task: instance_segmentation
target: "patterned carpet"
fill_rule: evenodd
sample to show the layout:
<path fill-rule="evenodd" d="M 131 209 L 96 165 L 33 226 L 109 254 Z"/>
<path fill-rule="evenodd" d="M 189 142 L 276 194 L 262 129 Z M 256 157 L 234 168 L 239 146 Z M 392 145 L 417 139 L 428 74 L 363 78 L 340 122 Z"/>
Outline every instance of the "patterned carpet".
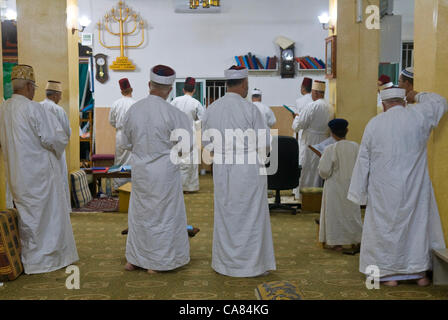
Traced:
<path fill-rule="evenodd" d="M 358 271 L 359 255 L 351 256 L 319 248 L 316 243 L 317 228 L 314 221 L 318 214 L 299 214 L 295 216 L 288 213 L 272 213 L 271 218 L 277 266 L 277 270 L 268 276 L 256 278 L 232 278 L 219 275 L 210 268 L 211 260 L 213 222 L 213 193 L 212 178 L 204 175 L 201 179 L 201 192 L 185 196 L 189 223 L 202 229 L 195 237 L 190 239 L 191 249 L 191 262 L 186 266 L 175 271 L 150 275 L 143 271 L 128 272 L 124 270 L 125 259 L 124 257 L 126 238 L 119 233 L 127 226 L 127 215 L 119 213 L 75 213 L 71 216 L 80 259 L 76 264 L 80 269 L 80 290 L 69 290 L 65 288 L 66 277 L 65 270 L 39 275 L 22 275 L 15 281 L 5 283 L 0 289 L 0 299 L 106 299 L 160 299 L 169 300 L 176 299 L 199 300 L 212 299 L 219 300 L 223 299 L 250 300 L 255 299 L 254 288 L 264 282 L 282 280 L 290 281 L 299 287 L 305 299 L 401 299 L 419 299 L 430 300 L 448 299 L 448 287 L 438 287 L 432 286 L 421 288 L 414 284 L 402 284 L 395 288 L 382 287 L 378 290 L 367 290 L 364 284 L 364 277 Z"/>

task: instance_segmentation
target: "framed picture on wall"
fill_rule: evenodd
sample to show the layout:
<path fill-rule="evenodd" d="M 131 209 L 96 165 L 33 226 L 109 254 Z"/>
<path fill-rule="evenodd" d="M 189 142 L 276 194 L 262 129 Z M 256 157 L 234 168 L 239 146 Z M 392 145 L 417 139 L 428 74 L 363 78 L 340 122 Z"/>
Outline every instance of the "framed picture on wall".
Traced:
<path fill-rule="evenodd" d="M 333 36 L 326 38 L 326 55 L 325 60 L 326 66 L 325 75 L 327 79 L 335 79 L 336 77 L 336 36 Z"/>

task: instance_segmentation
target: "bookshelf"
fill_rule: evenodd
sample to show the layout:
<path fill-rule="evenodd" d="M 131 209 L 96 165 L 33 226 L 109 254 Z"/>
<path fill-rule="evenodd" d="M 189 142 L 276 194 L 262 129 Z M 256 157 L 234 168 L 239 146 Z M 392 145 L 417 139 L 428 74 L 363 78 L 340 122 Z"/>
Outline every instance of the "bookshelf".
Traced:
<path fill-rule="evenodd" d="M 250 76 L 277 76 L 279 72 L 279 69 L 277 68 L 275 69 L 249 69 L 248 72 Z"/>
<path fill-rule="evenodd" d="M 307 74 L 311 74 L 315 73 L 316 74 L 325 73 L 325 70 L 327 69 L 302 69 L 298 68 L 297 71 L 298 72 L 304 74 L 309 73 Z"/>

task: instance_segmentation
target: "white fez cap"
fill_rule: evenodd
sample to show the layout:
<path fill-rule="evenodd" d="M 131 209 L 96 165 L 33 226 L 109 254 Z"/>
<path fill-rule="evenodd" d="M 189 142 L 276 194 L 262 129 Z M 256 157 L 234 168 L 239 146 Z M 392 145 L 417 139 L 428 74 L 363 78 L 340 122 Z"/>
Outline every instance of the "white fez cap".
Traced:
<path fill-rule="evenodd" d="M 413 79 L 414 77 L 414 71 L 413 67 L 409 67 L 405 69 L 400 73 L 403 75 L 409 78 Z"/>
<path fill-rule="evenodd" d="M 395 87 L 391 87 L 393 88 L 388 88 L 381 91 L 380 94 L 381 99 L 384 101 L 391 99 L 399 98 L 401 99 L 405 99 L 406 95 L 406 90 L 401 88 Z"/>
<path fill-rule="evenodd" d="M 240 69 L 228 69 L 224 71 L 224 75 L 227 80 L 231 80 L 235 79 L 235 80 L 239 79 L 243 79 L 248 77 L 248 69 L 246 68 L 242 68 Z"/>
<path fill-rule="evenodd" d="M 393 82 L 390 82 L 386 83 L 380 86 L 379 89 L 382 90 L 393 87 L 394 86 Z"/>
<path fill-rule="evenodd" d="M 252 95 L 262 95 L 262 91 L 260 89 L 254 88 L 252 91 Z"/>
<path fill-rule="evenodd" d="M 160 65 L 156 65 L 158 66 L 153 67 L 150 72 L 150 80 L 156 83 L 164 85 L 172 85 L 174 82 L 176 78 L 176 74 L 174 70 L 167 66 Z M 169 75 L 160 75 L 155 73 L 154 70 L 156 68 L 160 70 L 161 69 L 162 73 L 164 72 Z"/>
<path fill-rule="evenodd" d="M 316 80 L 313 81 L 312 90 L 314 90 L 324 92 L 325 92 L 326 88 L 326 83 L 322 81 Z"/>

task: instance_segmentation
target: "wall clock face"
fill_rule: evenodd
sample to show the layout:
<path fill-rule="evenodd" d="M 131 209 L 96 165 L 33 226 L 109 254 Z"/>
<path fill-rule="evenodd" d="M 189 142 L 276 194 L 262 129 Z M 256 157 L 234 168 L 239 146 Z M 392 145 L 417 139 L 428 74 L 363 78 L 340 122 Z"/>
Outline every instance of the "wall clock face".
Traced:
<path fill-rule="evenodd" d="M 108 75 L 107 56 L 103 54 L 98 54 L 94 56 L 95 60 L 96 68 L 96 77 L 95 77 L 100 83 L 104 83 L 109 79 Z"/>
<path fill-rule="evenodd" d="M 282 59 L 286 61 L 292 61 L 294 58 L 294 53 L 292 49 L 285 49 L 287 50 L 283 50 L 282 55 Z"/>

